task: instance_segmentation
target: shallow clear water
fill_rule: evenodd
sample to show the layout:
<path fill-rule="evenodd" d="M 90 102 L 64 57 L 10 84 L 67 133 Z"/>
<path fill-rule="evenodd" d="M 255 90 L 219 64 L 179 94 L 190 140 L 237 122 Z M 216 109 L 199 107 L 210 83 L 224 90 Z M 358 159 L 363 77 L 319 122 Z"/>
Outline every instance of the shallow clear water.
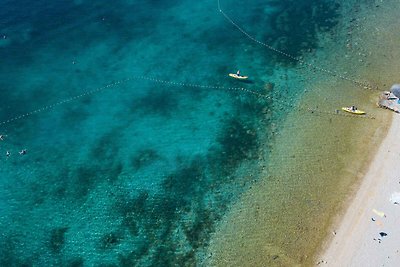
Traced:
<path fill-rule="evenodd" d="M 0 109 L 1 133 L 6 136 L 0 147 L 0 225 L 3 231 L 0 241 L 1 266 L 69 266 L 192 266 L 201 264 L 211 233 L 232 203 L 257 180 L 269 156 L 269 149 L 260 150 L 260 144 L 272 143 L 281 123 L 303 92 L 301 75 L 292 69 L 297 63 L 256 44 L 244 36 L 218 12 L 217 1 L 98 1 L 94 4 L 89 1 L 79 0 L 66 3 L 61 1 L 6 1 L 1 4 L 0 77 Z M 241 1 L 239 9 L 237 0 L 221 2 L 225 12 L 255 37 L 297 57 L 318 48 L 317 33 L 331 31 L 339 18 L 338 5 L 330 1 Z M 224 88 L 206 88 L 156 82 L 137 77 L 141 76 L 186 84 L 220 86 Z M 249 83 L 232 80 L 226 74 L 238 70 L 251 76 Z M 113 84 L 114 85 L 69 101 L 73 97 Z M 233 87 L 244 87 L 251 91 L 225 89 Z M 27 149 L 27 155 L 19 155 L 20 149 Z"/>

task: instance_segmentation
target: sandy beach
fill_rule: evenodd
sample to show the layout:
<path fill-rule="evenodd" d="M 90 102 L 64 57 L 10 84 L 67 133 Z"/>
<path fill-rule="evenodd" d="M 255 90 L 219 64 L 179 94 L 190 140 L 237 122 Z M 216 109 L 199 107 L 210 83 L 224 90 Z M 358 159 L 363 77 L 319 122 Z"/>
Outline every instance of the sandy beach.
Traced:
<path fill-rule="evenodd" d="M 398 229 L 400 218 L 400 206 L 394 203 L 393 197 L 400 191 L 400 143 L 398 139 L 398 135 L 400 131 L 400 116 L 394 113 L 392 123 L 387 136 L 382 143 L 365 176 L 360 187 L 343 216 L 338 219 L 339 223 L 333 226 L 332 233 L 332 238 L 327 244 L 325 251 L 319 258 L 317 265 L 328 266 L 400 266 L 400 256 L 399 249 L 400 232 Z"/>
<path fill-rule="evenodd" d="M 307 68 L 296 70 L 305 76 L 307 90 L 298 103 L 299 107 L 315 107 L 323 113 L 305 113 L 301 109 L 288 115 L 281 129 L 275 136 L 262 177 L 234 203 L 219 223 L 209 245 L 209 266 L 314 266 L 319 262 L 318 266 L 400 266 L 396 243 L 399 238 L 395 228 L 397 219 L 395 212 L 400 206 L 389 202 L 392 194 L 400 191 L 400 177 L 398 133 L 400 129 L 400 115 L 375 107 L 380 93 L 389 89 L 393 83 L 397 83 L 399 70 L 398 27 L 391 14 L 400 7 L 398 1 L 363 2 L 349 1 L 343 3 L 343 17 L 333 35 L 321 35 L 322 48 L 304 58 L 305 62 L 315 62 L 319 66 L 333 67 L 357 80 L 364 80 L 378 90 L 366 90 L 345 80 L 340 80 L 320 74 L 316 75 Z M 356 118 L 343 114 L 327 115 L 339 108 L 354 103 L 366 111 L 369 116 Z M 292 74 L 287 81 L 293 81 Z"/>

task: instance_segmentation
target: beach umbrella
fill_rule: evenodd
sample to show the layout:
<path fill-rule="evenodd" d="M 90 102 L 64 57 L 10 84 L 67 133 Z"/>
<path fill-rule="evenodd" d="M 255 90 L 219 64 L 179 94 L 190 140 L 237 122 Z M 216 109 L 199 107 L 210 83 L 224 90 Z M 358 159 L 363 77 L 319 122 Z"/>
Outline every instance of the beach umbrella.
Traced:
<path fill-rule="evenodd" d="M 396 97 L 400 98 L 400 84 L 396 84 L 392 85 L 392 86 L 390 90 Z"/>

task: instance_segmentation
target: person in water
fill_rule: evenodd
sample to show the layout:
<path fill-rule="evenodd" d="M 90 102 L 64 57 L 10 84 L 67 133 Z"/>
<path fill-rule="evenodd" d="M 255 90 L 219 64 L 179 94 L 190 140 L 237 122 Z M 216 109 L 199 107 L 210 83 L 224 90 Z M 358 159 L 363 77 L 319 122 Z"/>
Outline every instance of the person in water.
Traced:
<path fill-rule="evenodd" d="M 22 150 L 18 153 L 21 155 L 25 155 L 27 150 L 25 149 Z"/>
<path fill-rule="evenodd" d="M 10 156 L 10 152 L 8 151 L 6 151 L 6 156 L 9 157 Z"/>

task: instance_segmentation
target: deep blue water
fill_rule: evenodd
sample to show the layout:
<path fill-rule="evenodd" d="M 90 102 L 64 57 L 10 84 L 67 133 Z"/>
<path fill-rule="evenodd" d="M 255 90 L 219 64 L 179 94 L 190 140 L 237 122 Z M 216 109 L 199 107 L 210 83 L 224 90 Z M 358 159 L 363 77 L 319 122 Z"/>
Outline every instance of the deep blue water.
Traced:
<path fill-rule="evenodd" d="M 286 90 L 295 101 L 300 96 L 298 88 L 283 83 L 278 76 L 290 69 L 295 63 L 252 42 L 225 20 L 217 10 L 217 1 L 139 1 L 135 0 L 97 1 L 2 1 L 0 11 L 0 110 L 1 134 L 7 135 L 0 144 L 0 266 L 190 266 L 201 265 L 207 243 L 218 221 L 234 201 L 255 181 L 268 156 L 268 150 L 260 146 L 273 140 L 273 130 L 284 118 L 288 108 L 273 104 L 280 99 L 268 99 L 241 91 L 173 85 L 135 78 L 140 75 L 181 83 L 230 87 L 244 87 L 264 95 L 276 95 L 275 90 Z M 319 48 L 316 38 L 317 31 L 328 31 L 336 25 L 338 6 L 328 1 L 238 1 L 225 0 L 221 3 L 224 10 L 255 37 L 295 56 L 300 56 L 306 51 Z M 127 78 L 131 80 L 8 123 L 7 120 Z M 252 77 L 249 84 L 229 79 L 227 74 L 238 69 Z M 27 149 L 27 155 L 19 155 L 20 149 Z"/>

